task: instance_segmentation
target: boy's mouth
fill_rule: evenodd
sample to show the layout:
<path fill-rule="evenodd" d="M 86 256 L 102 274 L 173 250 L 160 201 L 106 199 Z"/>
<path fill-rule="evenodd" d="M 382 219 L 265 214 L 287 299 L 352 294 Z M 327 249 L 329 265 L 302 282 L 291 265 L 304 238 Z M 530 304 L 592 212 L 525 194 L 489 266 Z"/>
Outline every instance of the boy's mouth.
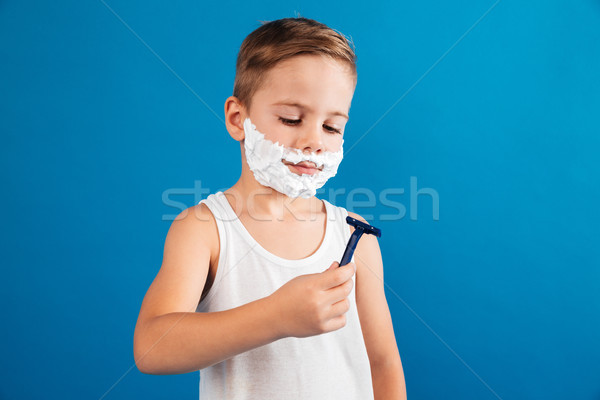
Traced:
<path fill-rule="evenodd" d="M 306 174 L 313 175 L 321 171 L 323 167 L 317 168 L 315 163 L 306 161 L 301 162 L 296 164 L 282 160 L 282 162 L 288 166 L 292 172 L 299 174 Z"/>

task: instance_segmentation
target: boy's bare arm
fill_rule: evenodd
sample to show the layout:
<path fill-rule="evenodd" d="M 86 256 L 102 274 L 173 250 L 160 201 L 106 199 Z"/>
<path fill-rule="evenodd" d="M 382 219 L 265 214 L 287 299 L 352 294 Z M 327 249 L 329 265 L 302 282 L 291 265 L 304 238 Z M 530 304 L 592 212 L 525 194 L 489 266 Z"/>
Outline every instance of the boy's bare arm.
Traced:
<path fill-rule="evenodd" d="M 270 316 L 268 303 L 262 299 L 228 311 L 209 313 L 194 313 L 206 282 L 211 258 L 218 250 L 218 232 L 213 216 L 203 203 L 183 211 L 173 222 L 166 237 L 162 267 L 144 297 L 134 334 L 134 359 L 141 372 L 155 374 L 172 374 L 189 372 L 203 368 L 242 352 L 277 339 Z"/>
<path fill-rule="evenodd" d="M 397 346 L 391 317 L 385 295 L 383 279 L 383 264 L 379 245 L 376 237 L 372 235 L 364 235 L 359 242 L 355 254 L 355 261 L 357 266 L 356 281 L 356 300 L 359 317 L 371 368 L 375 400 L 383 399 L 406 400 L 406 390 L 403 369 Z M 354 213 L 349 212 L 350 216 L 366 223 L 362 217 Z"/>
<path fill-rule="evenodd" d="M 205 284 L 212 254 L 218 251 L 218 235 L 215 221 L 205 205 L 201 204 L 184 211 L 173 223 L 167 236 L 162 266 L 144 298 L 134 333 L 134 356 L 137 367 L 142 372 L 152 374 L 174 374 L 195 371 L 225 360 L 233 356 L 287 336 L 310 336 L 338 329 L 345 325 L 345 313 L 348 309 L 347 297 L 352 287 L 355 268 L 354 264 L 337 269 L 333 264 L 324 273 L 299 276 L 288 282 L 271 295 L 233 309 L 219 312 L 197 313 L 195 311 Z"/>
<path fill-rule="evenodd" d="M 227 359 L 241 353 L 269 343 L 279 338 L 269 308 L 268 299 L 264 298 L 227 311 L 206 313 L 176 312 L 156 317 L 144 327 L 144 338 L 140 340 L 134 352 L 137 365 L 141 372 L 151 374 L 176 374 L 196 371 Z"/>

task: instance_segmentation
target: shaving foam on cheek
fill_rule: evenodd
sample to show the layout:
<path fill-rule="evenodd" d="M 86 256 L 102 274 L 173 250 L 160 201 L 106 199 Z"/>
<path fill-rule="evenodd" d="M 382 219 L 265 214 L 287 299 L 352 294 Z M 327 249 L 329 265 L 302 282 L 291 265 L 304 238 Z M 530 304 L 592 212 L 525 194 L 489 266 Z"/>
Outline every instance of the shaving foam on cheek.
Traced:
<path fill-rule="evenodd" d="M 343 140 L 339 151 L 333 152 L 326 152 L 319 154 L 314 152 L 307 154 L 298 149 L 287 148 L 277 142 L 273 142 L 265 138 L 264 134 L 259 132 L 247 117 L 244 122 L 245 139 L 244 144 L 246 160 L 250 169 L 253 173 L 255 178 L 261 185 L 270 187 L 292 198 L 298 197 L 309 198 L 316 194 L 316 190 L 323 186 L 328 179 L 336 175 L 338 167 L 343 158 Z M 292 173 L 282 160 L 296 164 L 305 161 L 314 162 L 318 168 L 323 167 L 322 170 L 313 175 Z"/>

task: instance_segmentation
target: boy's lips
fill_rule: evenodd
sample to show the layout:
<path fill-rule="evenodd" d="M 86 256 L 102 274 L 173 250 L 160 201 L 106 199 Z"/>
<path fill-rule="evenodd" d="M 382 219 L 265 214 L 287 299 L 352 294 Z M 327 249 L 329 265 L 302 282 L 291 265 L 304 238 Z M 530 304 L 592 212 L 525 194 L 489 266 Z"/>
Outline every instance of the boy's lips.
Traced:
<path fill-rule="evenodd" d="M 306 174 L 313 175 L 319 172 L 323 168 L 317 168 L 315 163 L 306 161 L 301 162 L 296 164 L 282 160 L 285 164 L 289 166 L 292 170 L 299 174 Z"/>

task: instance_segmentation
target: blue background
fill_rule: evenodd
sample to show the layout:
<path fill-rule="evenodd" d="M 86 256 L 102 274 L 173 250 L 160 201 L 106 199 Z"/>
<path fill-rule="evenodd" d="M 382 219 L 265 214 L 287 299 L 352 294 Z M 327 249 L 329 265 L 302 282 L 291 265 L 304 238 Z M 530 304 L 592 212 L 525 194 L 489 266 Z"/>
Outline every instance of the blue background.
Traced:
<path fill-rule="evenodd" d="M 236 53 L 244 37 L 265 20 L 301 15 L 321 21 L 353 38 L 358 56 L 359 79 L 345 138 L 348 151 L 338 174 L 326 188 L 406 189 L 393 199 L 406 205 L 407 216 L 391 222 L 379 217 L 391 211 L 380 204 L 374 209 L 354 208 L 383 230 L 381 241 L 387 292 L 410 399 L 600 399 L 600 284 L 599 219 L 600 1 L 501 1 L 473 28 L 473 24 L 493 6 L 493 1 L 336 3 L 319 1 L 287 2 L 210 2 L 106 1 L 18 2 L 0 1 L 0 109 L 2 192 L 2 309 L 0 398 L 148 398 L 197 398 L 198 373 L 168 376 L 143 375 L 133 366 L 133 331 L 142 298 L 160 267 L 165 236 L 177 209 L 162 199 L 166 191 L 180 191 L 170 198 L 186 208 L 200 200 L 193 190 L 196 181 L 213 192 L 233 185 L 240 173 L 239 148 L 222 125 L 223 103 L 232 91 Z M 410 177 L 439 194 L 439 220 L 432 219 L 432 197 L 420 194 L 416 219 L 410 219 Z M 358 142 L 359 138 L 393 105 L 397 104 Z M 345 207 L 347 199 L 340 195 L 337 204 Z"/>

